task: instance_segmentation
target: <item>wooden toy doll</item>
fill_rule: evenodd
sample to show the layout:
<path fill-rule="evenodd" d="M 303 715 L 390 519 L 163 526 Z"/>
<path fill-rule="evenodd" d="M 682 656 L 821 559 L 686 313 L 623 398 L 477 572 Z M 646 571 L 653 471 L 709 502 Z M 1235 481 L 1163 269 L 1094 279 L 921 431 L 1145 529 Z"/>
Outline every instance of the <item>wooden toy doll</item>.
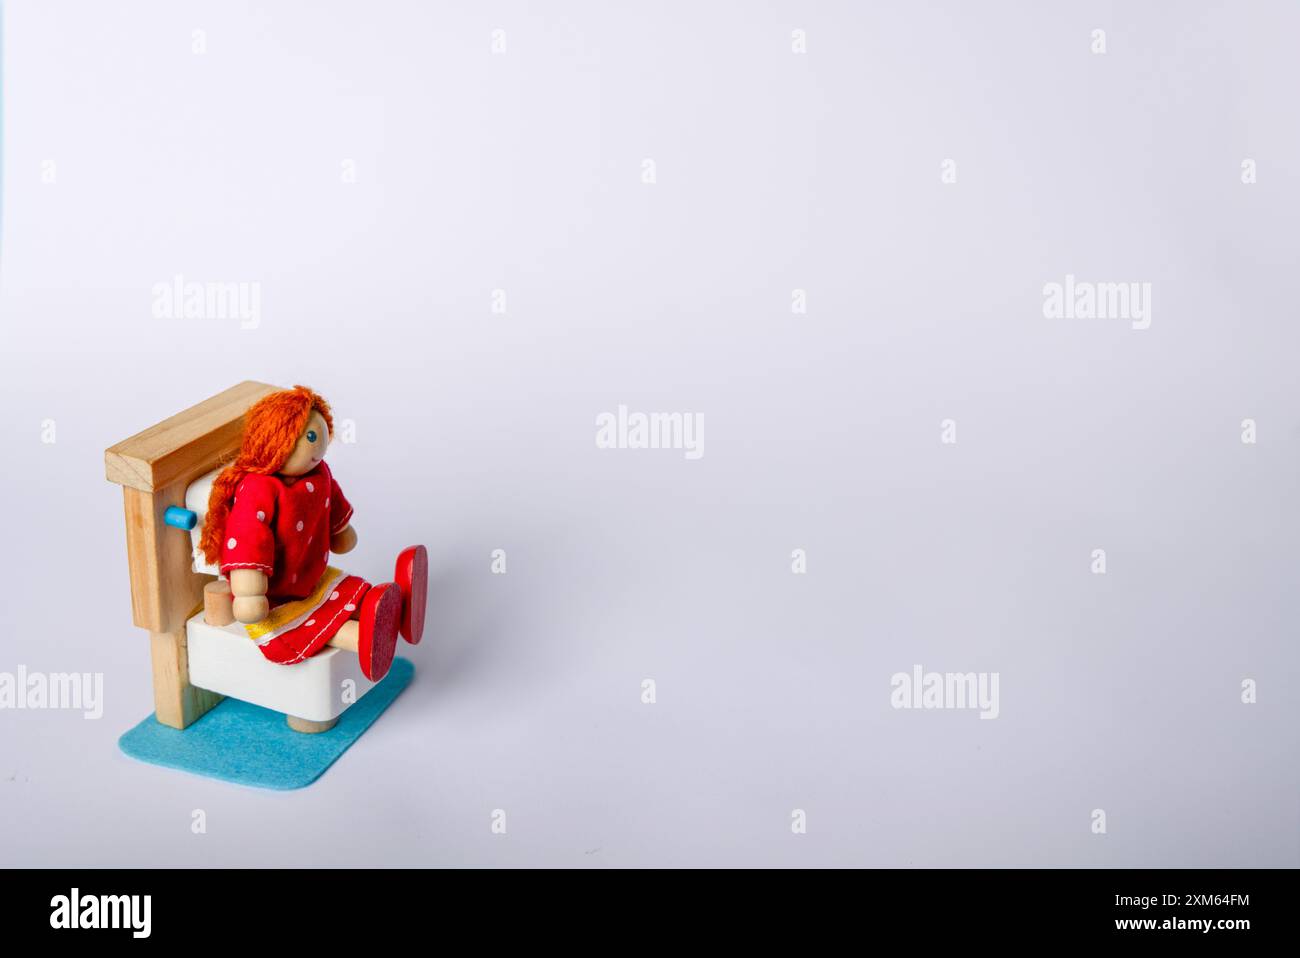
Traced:
<path fill-rule="evenodd" d="M 356 652 L 364 676 L 376 682 L 386 674 L 394 656 L 398 633 L 412 645 L 421 641 L 427 592 L 427 552 L 423 545 L 406 548 L 397 559 L 393 582 L 374 585 L 329 565 L 329 553 L 345 554 L 353 549 L 358 538 L 350 523 L 353 511 L 323 458 L 331 437 L 333 422 L 328 404 L 312 390 L 297 386 L 266 395 L 248 411 L 240 453 L 214 480 L 199 548 L 230 579 L 234 614 L 270 661 L 287 665 L 302 661 L 328 645 Z"/>

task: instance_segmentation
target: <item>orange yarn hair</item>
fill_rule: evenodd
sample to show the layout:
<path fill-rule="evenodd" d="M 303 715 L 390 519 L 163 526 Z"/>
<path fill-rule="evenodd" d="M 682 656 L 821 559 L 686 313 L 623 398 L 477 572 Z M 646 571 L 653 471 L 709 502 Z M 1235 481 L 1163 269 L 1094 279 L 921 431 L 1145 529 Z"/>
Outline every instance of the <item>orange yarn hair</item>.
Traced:
<path fill-rule="evenodd" d="M 236 459 L 221 472 L 214 481 L 209 498 L 208 509 L 199 546 L 208 562 L 215 563 L 219 560 L 231 501 L 240 482 L 249 474 L 271 475 L 279 471 L 291 455 L 312 411 L 319 411 L 332 435 L 333 425 L 329 404 L 311 389 L 300 385 L 269 394 L 249 408 L 240 450 Z"/>

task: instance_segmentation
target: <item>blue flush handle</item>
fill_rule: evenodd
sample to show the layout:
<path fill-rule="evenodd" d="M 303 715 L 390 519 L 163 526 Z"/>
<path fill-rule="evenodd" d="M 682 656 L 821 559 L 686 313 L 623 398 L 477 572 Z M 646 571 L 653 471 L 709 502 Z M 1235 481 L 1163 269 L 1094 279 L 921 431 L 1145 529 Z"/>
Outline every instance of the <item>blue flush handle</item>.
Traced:
<path fill-rule="evenodd" d="M 191 530 L 197 525 L 197 514 L 193 511 L 172 505 L 166 509 L 163 516 L 165 524 L 183 530 Z"/>

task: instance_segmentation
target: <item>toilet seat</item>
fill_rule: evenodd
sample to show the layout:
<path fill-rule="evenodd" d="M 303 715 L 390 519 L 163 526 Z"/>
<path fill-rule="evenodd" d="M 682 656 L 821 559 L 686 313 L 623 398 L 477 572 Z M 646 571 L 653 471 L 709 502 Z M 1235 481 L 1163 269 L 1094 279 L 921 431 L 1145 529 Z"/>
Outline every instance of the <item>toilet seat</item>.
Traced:
<path fill-rule="evenodd" d="M 266 659 L 240 622 L 220 627 L 207 624 L 201 611 L 186 622 L 190 682 L 195 686 L 306 720 L 324 722 L 335 719 L 376 685 L 362 674 L 357 654 L 330 646 L 301 662 L 291 665 L 277 664 Z"/>

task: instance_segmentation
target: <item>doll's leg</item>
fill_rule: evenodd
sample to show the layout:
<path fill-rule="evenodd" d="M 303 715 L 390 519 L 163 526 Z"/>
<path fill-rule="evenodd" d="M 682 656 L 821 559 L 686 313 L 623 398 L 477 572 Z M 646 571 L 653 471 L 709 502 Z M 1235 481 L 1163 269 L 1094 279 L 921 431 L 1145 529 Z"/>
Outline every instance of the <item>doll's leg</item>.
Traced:
<path fill-rule="evenodd" d="M 327 645 L 355 652 L 357 652 L 359 636 L 359 621 L 360 610 L 358 609 L 353 618 L 344 624 Z"/>
<path fill-rule="evenodd" d="M 404 549 L 396 561 L 394 580 L 402 594 L 403 606 L 399 632 L 409 644 L 418 644 L 422 638 L 427 600 L 428 557 L 426 548 L 421 544 Z"/>
<path fill-rule="evenodd" d="M 359 621 L 361 617 L 361 607 L 359 604 L 352 612 L 349 619 L 326 645 L 339 648 L 354 652 L 358 650 L 360 628 Z"/>
<path fill-rule="evenodd" d="M 386 675 L 394 656 L 403 604 L 400 590 L 391 582 L 370 589 L 351 619 L 342 626 L 328 644 L 357 653 L 363 674 L 372 681 L 378 681 Z"/>

